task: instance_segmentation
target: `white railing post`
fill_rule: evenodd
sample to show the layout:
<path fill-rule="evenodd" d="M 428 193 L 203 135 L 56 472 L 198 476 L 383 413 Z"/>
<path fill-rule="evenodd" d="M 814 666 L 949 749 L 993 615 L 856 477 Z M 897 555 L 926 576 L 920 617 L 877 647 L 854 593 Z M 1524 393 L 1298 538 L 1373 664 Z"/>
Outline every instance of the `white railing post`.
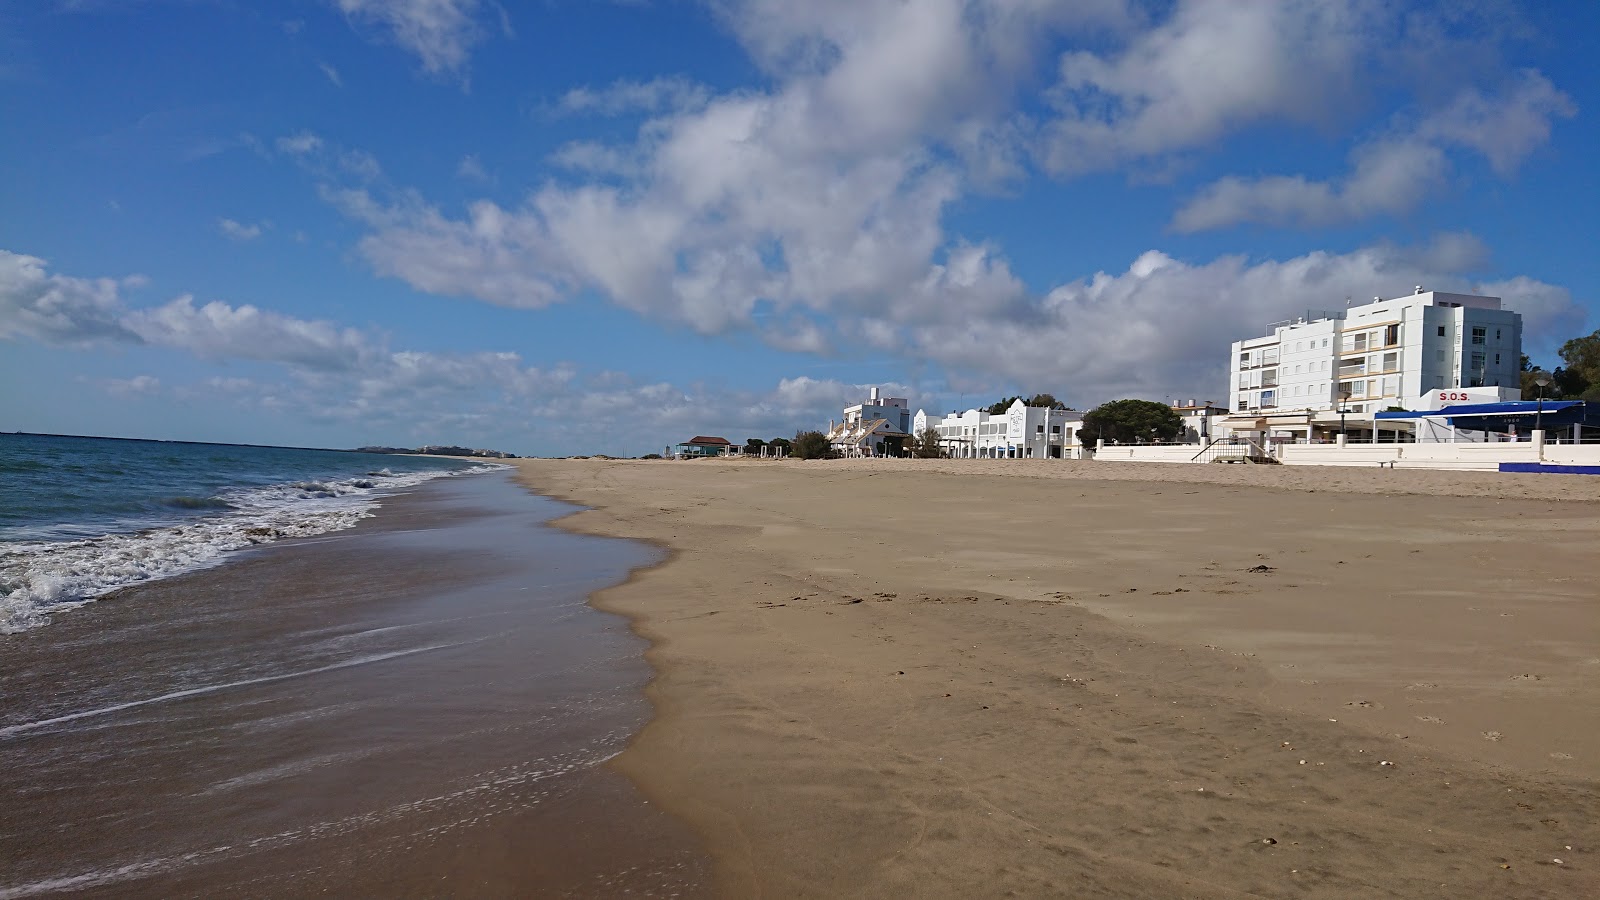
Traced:
<path fill-rule="evenodd" d="M 1344 448 L 1347 444 L 1347 434 L 1341 433 L 1336 436 L 1336 445 L 1341 448 Z"/>
<path fill-rule="evenodd" d="M 1544 461 L 1545 437 L 1545 431 L 1541 430 L 1533 430 L 1531 433 L 1531 441 L 1535 450 L 1536 460 L 1540 462 Z"/>

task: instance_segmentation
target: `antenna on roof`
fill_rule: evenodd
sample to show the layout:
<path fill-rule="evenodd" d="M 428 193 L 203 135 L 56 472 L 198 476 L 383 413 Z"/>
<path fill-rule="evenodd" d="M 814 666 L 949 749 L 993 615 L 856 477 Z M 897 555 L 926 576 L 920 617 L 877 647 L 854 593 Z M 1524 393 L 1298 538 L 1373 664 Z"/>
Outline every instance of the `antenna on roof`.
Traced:
<path fill-rule="evenodd" d="M 1419 294 L 1424 293 L 1423 286 L 1421 285 L 1416 285 L 1414 289 L 1414 294 Z"/>
<path fill-rule="evenodd" d="M 1347 295 L 1346 300 L 1346 305 L 1348 309 L 1351 306 L 1352 302 L 1351 296 Z"/>

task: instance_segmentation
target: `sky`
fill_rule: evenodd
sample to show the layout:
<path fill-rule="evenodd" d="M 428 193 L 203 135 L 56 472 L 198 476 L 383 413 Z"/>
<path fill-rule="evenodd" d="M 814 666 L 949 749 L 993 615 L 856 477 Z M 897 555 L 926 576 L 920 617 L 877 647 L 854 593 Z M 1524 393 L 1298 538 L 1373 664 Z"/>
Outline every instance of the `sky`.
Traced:
<path fill-rule="evenodd" d="M 698 434 L 770 438 L 823 426 L 873 386 L 937 413 L 1045 391 L 1082 410 L 1118 398 L 1225 400 L 1229 343 L 1296 315 L 1429 288 L 1497 295 L 1525 318 L 1525 352 L 1550 367 L 1562 341 L 1600 327 L 1600 264 L 1596 264 L 1600 19 L 1592 2 L 1341 0 L 220 0 L 34 0 L 0 4 L 0 430 L 310 446 L 462 444 L 532 455 L 645 454 Z"/>

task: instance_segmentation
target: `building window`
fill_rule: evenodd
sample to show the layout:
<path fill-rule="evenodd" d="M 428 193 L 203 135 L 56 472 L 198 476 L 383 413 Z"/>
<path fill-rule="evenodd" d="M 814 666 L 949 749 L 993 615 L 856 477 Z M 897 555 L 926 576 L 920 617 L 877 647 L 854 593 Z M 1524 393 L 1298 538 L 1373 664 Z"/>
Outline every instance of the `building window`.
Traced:
<path fill-rule="evenodd" d="M 1036 426 L 1036 433 L 1040 434 L 1044 433 L 1045 426 L 1041 424 L 1041 425 Z"/>
<path fill-rule="evenodd" d="M 1239 356 L 1239 366 L 1241 369 L 1250 367 L 1250 353 L 1241 353 Z"/>
<path fill-rule="evenodd" d="M 1326 349 L 1329 345 L 1329 338 L 1323 338 L 1321 343 L 1322 348 Z"/>
<path fill-rule="evenodd" d="M 1055 426 L 1051 426 L 1050 430 L 1052 434 L 1059 434 L 1061 431 L 1061 426 L 1057 425 Z"/>
<path fill-rule="evenodd" d="M 1446 327 L 1442 325 L 1437 327 L 1437 334 L 1440 338 L 1446 336 Z"/>
<path fill-rule="evenodd" d="M 1501 329 L 1496 328 L 1495 333 L 1495 339 L 1497 343 L 1501 341 Z"/>
<path fill-rule="evenodd" d="M 1382 360 L 1382 371 L 1389 371 L 1398 368 L 1398 353 L 1394 352 L 1384 353 Z"/>
<path fill-rule="evenodd" d="M 1384 341 L 1386 346 L 1399 343 L 1400 326 L 1397 324 L 1386 326 Z"/>
<path fill-rule="evenodd" d="M 1471 343 L 1475 345 L 1482 345 L 1486 343 L 1487 329 L 1483 327 L 1473 327 L 1471 334 Z"/>

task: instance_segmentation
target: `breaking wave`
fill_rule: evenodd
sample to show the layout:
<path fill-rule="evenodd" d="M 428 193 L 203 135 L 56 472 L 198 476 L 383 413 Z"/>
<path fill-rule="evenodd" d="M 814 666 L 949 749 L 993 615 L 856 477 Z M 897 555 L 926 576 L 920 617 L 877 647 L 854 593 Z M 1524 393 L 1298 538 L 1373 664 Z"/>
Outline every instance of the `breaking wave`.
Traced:
<path fill-rule="evenodd" d="M 47 624 L 52 614 L 80 606 L 119 588 L 209 567 L 223 561 L 228 552 L 283 539 L 312 536 L 348 528 L 374 513 L 382 492 L 413 486 L 434 478 L 490 471 L 504 466 L 481 465 L 463 469 L 374 474 L 343 480 L 304 481 L 224 492 L 209 498 L 176 497 L 168 501 L 172 507 L 215 513 L 172 526 L 65 541 L 17 541 L 0 543 L 0 634 L 14 633 Z"/>

